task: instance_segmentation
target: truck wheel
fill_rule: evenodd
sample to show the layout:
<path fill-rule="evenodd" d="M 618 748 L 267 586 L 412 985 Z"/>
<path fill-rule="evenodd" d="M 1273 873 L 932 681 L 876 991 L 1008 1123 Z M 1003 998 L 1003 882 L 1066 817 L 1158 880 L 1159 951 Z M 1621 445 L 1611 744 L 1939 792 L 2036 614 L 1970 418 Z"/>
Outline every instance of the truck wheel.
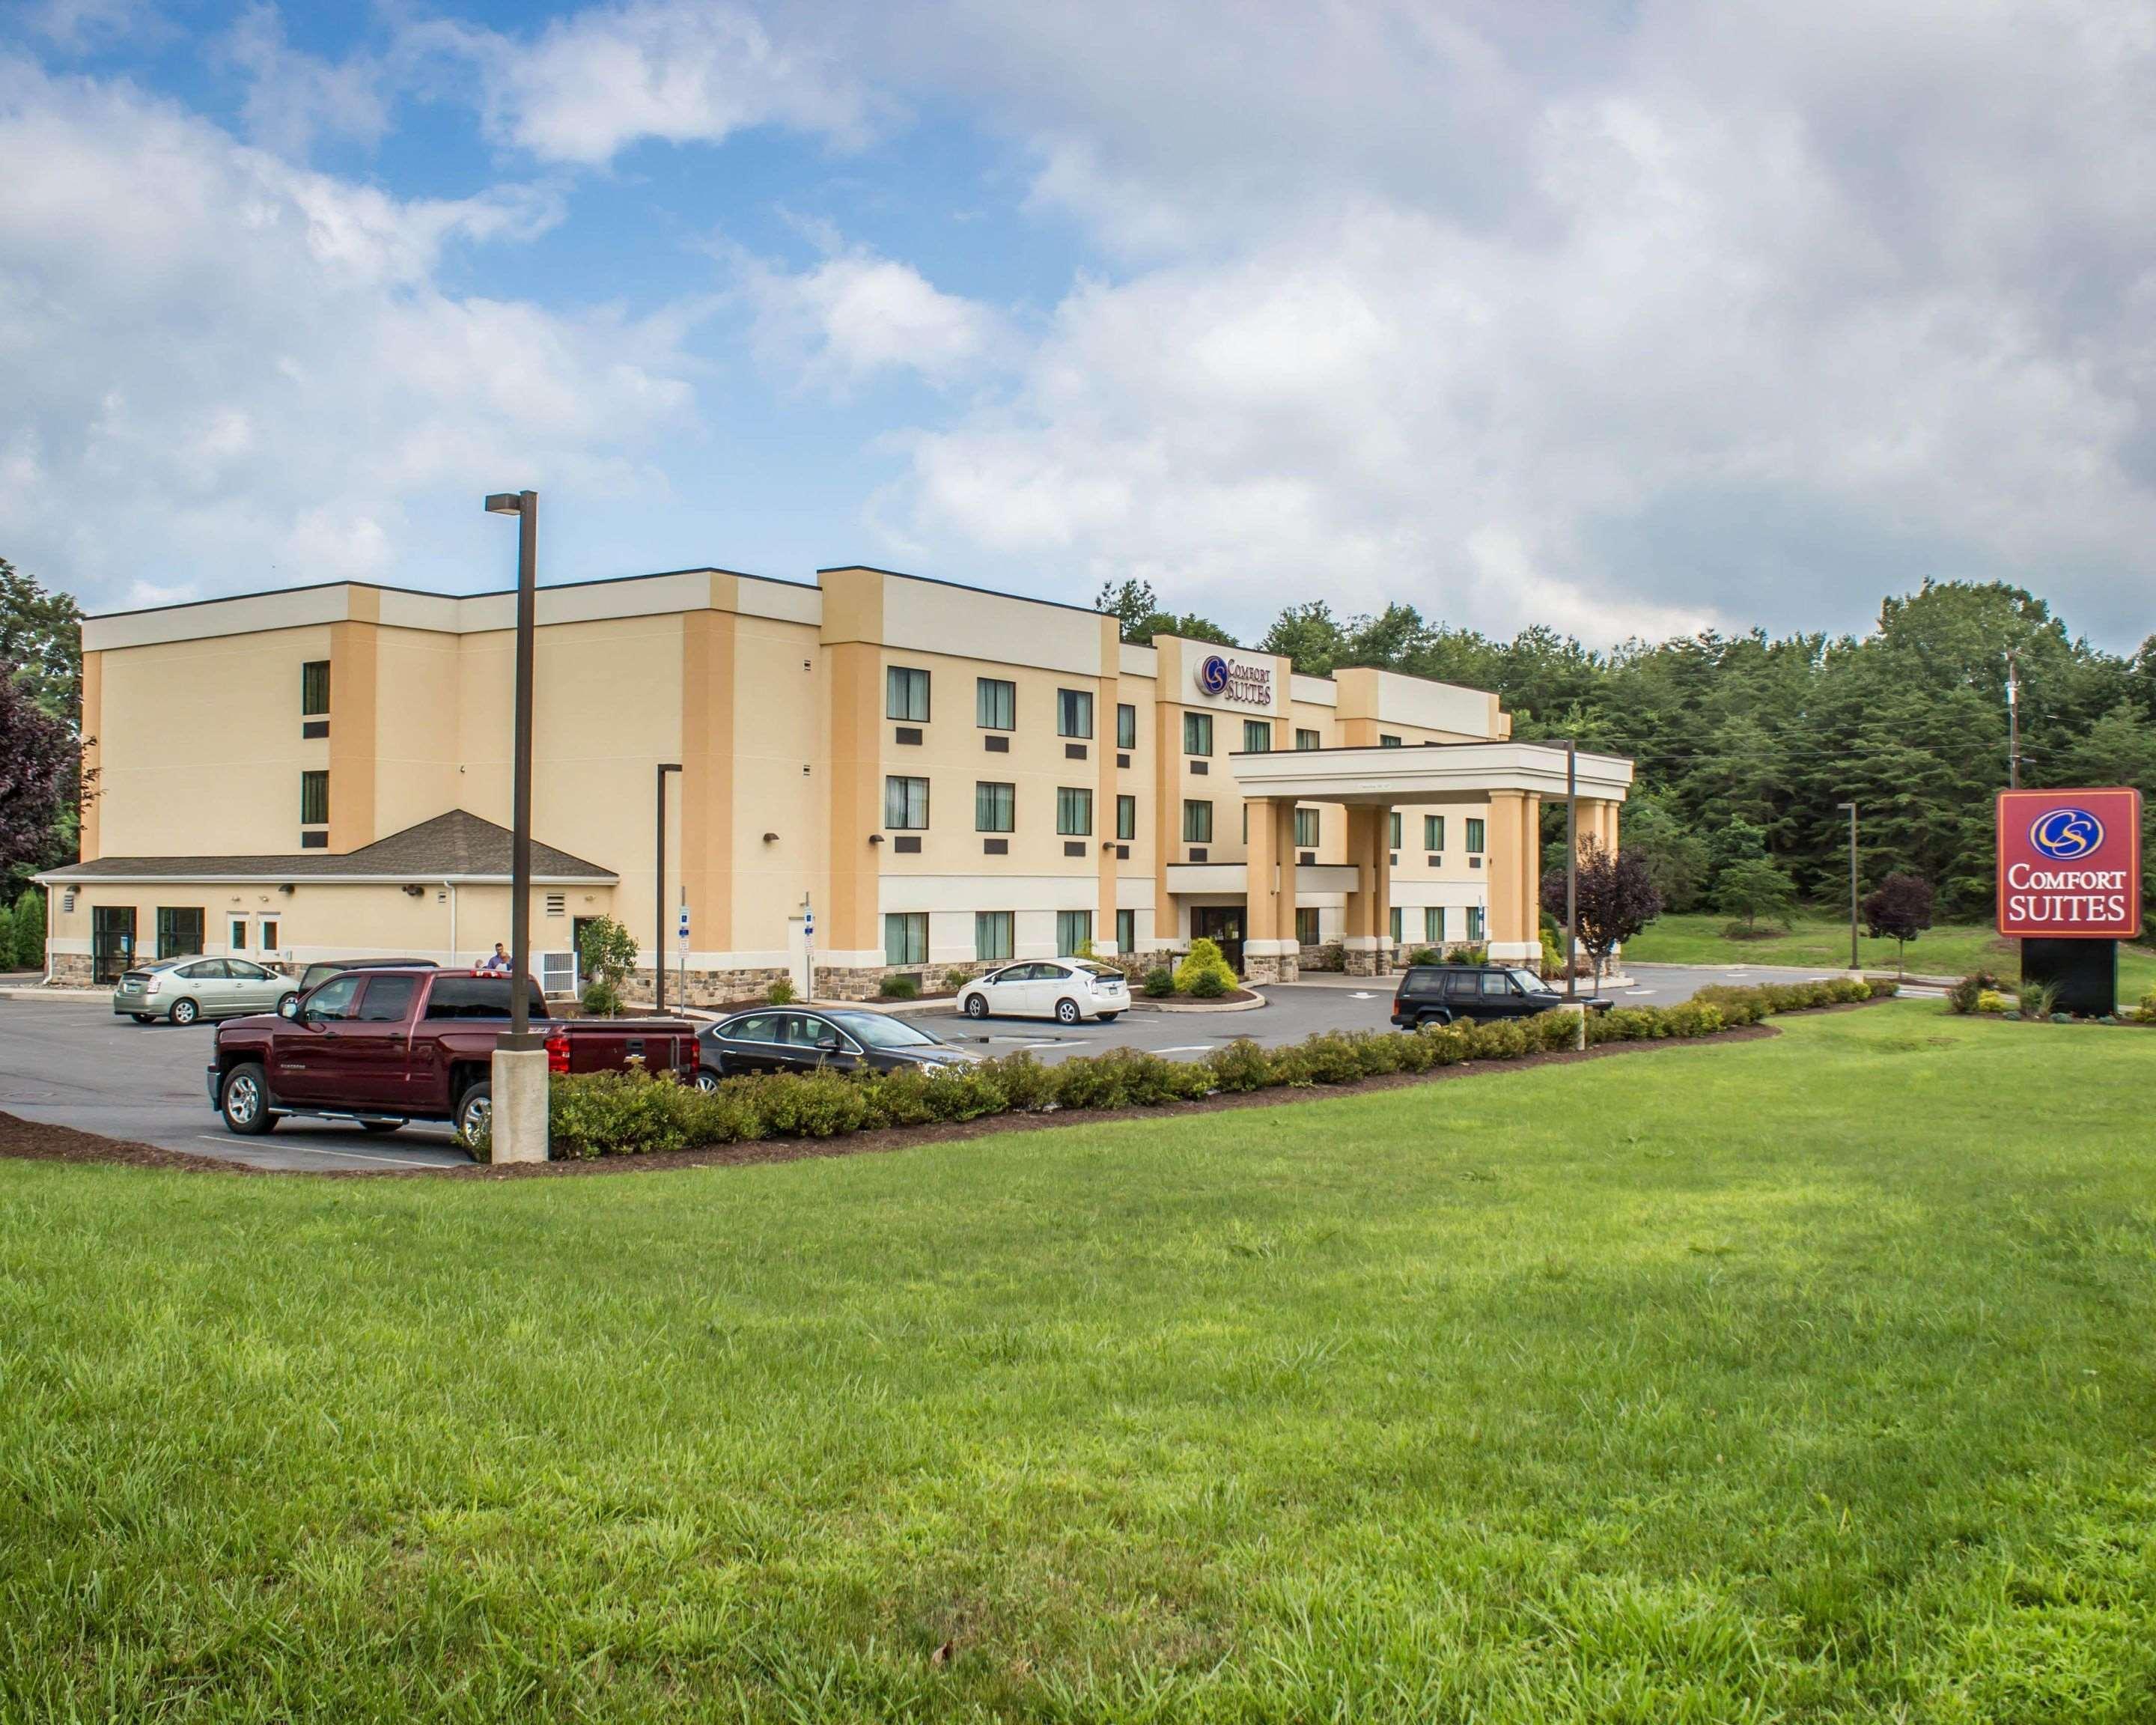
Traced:
<path fill-rule="evenodd" d="M 468 1145 L 475 1143 L 479 1135 L 490 1124 L 491 1107 L 491 1082 L 482 1081 L 470 1086 L 459 1099 L 455 1109 L 454 1123 L 459 1137 Z"/>
<path fill-rule="evenodd" d="M 1446 1011 L 1440 1010 L 1423 1014 L 1417 1019 L 1416 1029 L 1421 1029 L 1434 1025 L 1440 1026 L 1449 1024 L 1451 1021 L 1451 1014 Z"/>
<path fill-rule="evenodd" d="M 236 1066 L 226 1075 L 220 1095 L 220 1111 L 228 1131 L 238 1135 L 254 1136 L 266 1133 L 275 1127 L 278 1117 L 269 1107 L 270 1096 L 264 1068 L 258 1063 L 250 1062 Z"/>
<path fill-rule="evenodd" d="M 172 1004 L 169 1014 L 170 1020 L 174 1025 L 185 1026 L 193 1024 L 198 1016 L 198 1008 L 192 999 L 182 997 Z"/>

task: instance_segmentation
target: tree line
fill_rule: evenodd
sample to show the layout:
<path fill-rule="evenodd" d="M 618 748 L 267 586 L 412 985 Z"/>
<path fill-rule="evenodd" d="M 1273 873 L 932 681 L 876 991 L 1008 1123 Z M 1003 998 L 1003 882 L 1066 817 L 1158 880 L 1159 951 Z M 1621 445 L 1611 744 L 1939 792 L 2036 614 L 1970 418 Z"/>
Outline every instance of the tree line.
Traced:
<path fill-rule="evenodd" d="M 1644 855 L 1666 909 L 1722 908 L 1744 887 L 1773 895 L 1775 872 L 1803 897 L 1838 903 L 1847 889 L 1846 801 L 1858 803 L 1862 882 L 1871 889 L 1897 871 L 1931 884 L 1943 914 L 1969 920 L 1989 916 L 1993 894 L 1994 795 L 2009 783 L 2009 655 L 2020 682 L 2022 785 L 2133 785 L 2144 794 L 2145 848 L 2156 848 L 2156 634 L 2129 656 L 2107 652 L 2074 635 L 2033 593 L 2004 583 L 1925 582 L 1917 592 L 1887 598 L 1867 634 L 1702 634 L 1597 649 L 1545 625 L 1500 640 L 1395 604 L 1374 615 L 1337 616 L 1323 600 L 1286 608 L 1250 648 L 1288 655 L 1311 674 L 1365 665 L 1496 691 L 1513 716 L 1516 737 L 1558 739 L 1635 759 L 1638 776 L 1625 814 L 1624 845 Z M 1146 583 L 1104 587 L 1096 603 L 1118 616 L 1131 642 L 1164 632 L 1244 645 L 1209 619 L 1163 612 Z M 1545 809 L 1546 839 L 1560 836 L 1561 811 Z"/>

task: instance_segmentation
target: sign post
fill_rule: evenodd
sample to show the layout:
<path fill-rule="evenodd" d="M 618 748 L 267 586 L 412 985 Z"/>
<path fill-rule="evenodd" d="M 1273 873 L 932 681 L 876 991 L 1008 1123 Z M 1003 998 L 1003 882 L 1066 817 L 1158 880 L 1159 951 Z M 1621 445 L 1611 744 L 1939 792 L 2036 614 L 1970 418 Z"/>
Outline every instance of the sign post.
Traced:
<path fill-rule="evenodd" d="M 805 1000 L 814 998 L 814 925 L 813 906 L 809 895 L 804 894 L 803 903 L 803 919 L 804 985 L 802 997 Z"/>
<path fill-rule="evenodd" d="M 2138 790 L 2123 788 L 2003 791 L 1997 796 L 1997 929 L 2001 937 L 2022 941 L 2024 979 L 2056 983 L 2061 1009 L 2102 1017 L 2116 1011 L 2116 949 L 2118 941 L 2138 938 L 2142 928 L 2142 803 Z"/>
<path fill-rule="evenodd" d="M 677 936 L 680 964 L 680 983 L 677 992 L 677 999 L 685 1006 L 687 987 L 687 966 L 690 937 L 690 909 L 685 899 L 678 908 Z"/>

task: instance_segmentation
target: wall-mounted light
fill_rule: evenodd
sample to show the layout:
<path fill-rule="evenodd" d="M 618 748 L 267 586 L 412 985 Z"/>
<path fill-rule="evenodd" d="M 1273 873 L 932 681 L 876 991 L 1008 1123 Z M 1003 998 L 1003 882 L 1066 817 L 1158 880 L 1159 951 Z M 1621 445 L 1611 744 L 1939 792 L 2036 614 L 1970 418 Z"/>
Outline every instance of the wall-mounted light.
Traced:
<path fill-rule="evenodd" d="M 762 835 L 762 843 L 768 844 L 776 842 L 779 836 L 776 832 L 766 832 Z"/>
<path fill-rule="evenodd" d="M 295 892 L 295 887 L 290 884 L 285 884 L 280 886 L 279 891 L 281 895 L 290 896 Z"/>
<path fill-rule="evenodd" d="M 868 841 L 870 845 L 880 845 L 884 843 L 884 835 L 880 834 L 870 834 Z"/>
<path fill-rule="evenodd" d="M 424 896 L 426 888 L 419 885 L 407 885 L 402 889 L 407 896 L 417 898 Z"/>

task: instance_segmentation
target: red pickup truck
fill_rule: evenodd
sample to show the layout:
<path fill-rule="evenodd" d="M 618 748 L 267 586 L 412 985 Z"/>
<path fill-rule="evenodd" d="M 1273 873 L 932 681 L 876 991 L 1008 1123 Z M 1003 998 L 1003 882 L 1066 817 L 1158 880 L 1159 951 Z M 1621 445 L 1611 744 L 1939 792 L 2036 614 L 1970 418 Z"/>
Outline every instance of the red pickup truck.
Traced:
<path fill-rule="evenodd" d="M 269 1014 L 228 1020 L 218 1025 L 207 1078 L 211 1102 L 234 1134 L 263 1134 L 288 1113 L 352 1119 L 371 1132 L 389 1132 L 410 1121 L 449 1121 L 470 1138 L 490 1115 L 491 1055 L 511 1018 L 511 978 L 506 974 L 414 967 L 348 971 L 333 975 L 301 997 L 290 1019 Z M 692 1082 L 701 1064 L 695 1025 L 678 1018 L 549 1020 L 537 985 L 526 979 L 529 1027 L 544 1038 L 551 1071 L 624 1070 L 636 1062 L 652 1073 L 673 1072 Z"/>

